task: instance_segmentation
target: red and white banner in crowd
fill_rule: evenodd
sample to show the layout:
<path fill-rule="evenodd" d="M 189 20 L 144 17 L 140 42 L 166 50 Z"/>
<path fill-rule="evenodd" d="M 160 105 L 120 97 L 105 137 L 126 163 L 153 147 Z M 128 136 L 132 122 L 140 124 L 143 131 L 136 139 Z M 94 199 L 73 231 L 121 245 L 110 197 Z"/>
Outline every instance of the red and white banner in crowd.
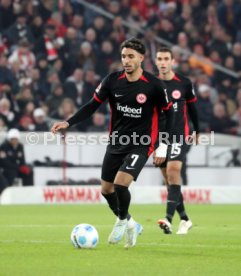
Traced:
<path fill-rule="evenodd" d="M 47 186 L 43 187 L 11 187 L 4 190 L 1 196 L 1 204 L 75 204 L 83 204 L 106 203 L 105 199 L 101 195 L 100 190 L 100 186 Z M 182 189 L 184 197 L 186 203 L 197 204 L 241 204 L 241 187 L 235 186 L 224 187 L 210 186 L 206 186 L 204 187 L 183 187 Z M 152 187 L 144 186 L 140 187 L 132 186 L 131 189 L 132 199 L 132 203 L 139 204 L 161 204 L 166 202 L 167 192 L 165 187 Z"/>

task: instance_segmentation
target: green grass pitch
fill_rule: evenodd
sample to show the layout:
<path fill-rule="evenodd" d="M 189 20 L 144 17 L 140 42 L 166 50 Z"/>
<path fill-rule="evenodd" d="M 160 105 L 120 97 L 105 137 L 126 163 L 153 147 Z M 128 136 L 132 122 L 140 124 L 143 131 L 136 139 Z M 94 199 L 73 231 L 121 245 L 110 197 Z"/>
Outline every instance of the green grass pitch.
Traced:
<path fill-rule="evenodd" d="M 190 205 L 186 207 L 193 221 L 194 226 L 187 236 L 180 236 L 175 234 L 179 221 L 176 214 L 174 221 L 174 234 L 165 236 L 156 224 L 156 220 L 164 216 L 165 205 L 131 205 L 131 212 L 136 220 L 144 225 L 144 232 L 138 239 L 136 247 L 127 250 L 123 248 L 123 242 L 117 245 L 107 245 L 107 238 L 112 228 L 115 219 L 106 205 L 69 205 L 41 206 L 0 206 L 0 275 L 24 275 L 42 275 L 46 276 L 55 275 L 101 275 L 128 276 L 136 275 L 140 276 L 144 275 L 175 275 L 206 275 L 228 275 L 232 276 L 241 275 L 241 205 Z M 73 227 L 80 223 L 89 223 L 94 225 L 99 233 L 100 241 L 97 247 L 91 250 L 75 249 L 70 242 L 70 234 Z"/>

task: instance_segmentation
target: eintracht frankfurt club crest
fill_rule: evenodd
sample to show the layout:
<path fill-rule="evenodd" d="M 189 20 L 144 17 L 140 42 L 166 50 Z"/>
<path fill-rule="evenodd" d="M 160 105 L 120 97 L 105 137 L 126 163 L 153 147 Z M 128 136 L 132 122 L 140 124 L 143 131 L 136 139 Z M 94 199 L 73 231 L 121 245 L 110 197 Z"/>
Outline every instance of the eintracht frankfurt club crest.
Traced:
<path fill-rule="evenodd" d="M 137 102 L 141 104 L 145 103 L 147 99 L 146 95 L 142 93 L 141 93 L 137 95 L 136 98 Z"/>
<path fill-rule="evenodd" d="M 174 90 L 172 93 L 172 98 L 175 99 L 179 99 L 181 96 L 181 92 L 178 90 Z"/>

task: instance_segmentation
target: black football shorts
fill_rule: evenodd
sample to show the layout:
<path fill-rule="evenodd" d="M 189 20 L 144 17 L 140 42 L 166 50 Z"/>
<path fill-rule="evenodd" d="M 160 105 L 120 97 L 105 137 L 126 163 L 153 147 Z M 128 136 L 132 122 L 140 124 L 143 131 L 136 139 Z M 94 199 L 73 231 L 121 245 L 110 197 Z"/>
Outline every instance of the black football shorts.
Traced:
<path fill-rule="evenodd" d="M 127 173 L 133 176 L 135 182 L 138 176 L 148 159 L 148 155 L 146 151 L 141 151 L 137 149 L 128 153 L 122 154 L 117 154 L 111 153 L 107 150 L 104 158 L 102 168 L 101 178 L 105 181 L 113 183 L 116 175 L 118 171 L 126 172 Z"/>
<path fill-rule="evenodd" d="M 185 143 L 181 144 L 182 143 L 174 143 L 170 145 L 169 144 L 167 151 L 167 157 L 165 161 L 160 166 L 161 168 L 165 168 L 167 166 L 167 162 L 172 161 L 179 161 L 184 162 L 186 154 L 187 154 L 188 148 L 190 146 Z"/>

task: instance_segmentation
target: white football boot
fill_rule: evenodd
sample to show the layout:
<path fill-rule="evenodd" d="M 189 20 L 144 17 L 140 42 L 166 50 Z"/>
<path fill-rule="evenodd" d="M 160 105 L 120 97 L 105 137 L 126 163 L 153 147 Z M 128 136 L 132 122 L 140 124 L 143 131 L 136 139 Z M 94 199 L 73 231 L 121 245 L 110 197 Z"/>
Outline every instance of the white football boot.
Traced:
<path fill-rule="evenodd" d="M 128 222 L 126 232 L 125 239 L 125 243 L 124 247 L 127 248 L 129 248 L 135 246 L 137 239 L 138 235 L 140 235 L 143 231 L 143 226 L 140 224 L 136 222 L 131 218 Z"/>
<path fill-rule="evenodd" d="M 108 242 L 111 244 L 117 244 L 123 237 L 126 231 L 127 225 L 127 219 L 121 220 L 118 217 L 116 221 L 116 222 L 110 235 L 109 234 Z"/>
<path fill-rule="evenodd" d="M 192 224 L 191 220 L 185 221 L 186 220 L 181 220 L 179 226 L 178 230 L 176 234 L 181 234 L 179 235 L 186 234 L 187 234 L 190 229 L 192 228 Z"/>

